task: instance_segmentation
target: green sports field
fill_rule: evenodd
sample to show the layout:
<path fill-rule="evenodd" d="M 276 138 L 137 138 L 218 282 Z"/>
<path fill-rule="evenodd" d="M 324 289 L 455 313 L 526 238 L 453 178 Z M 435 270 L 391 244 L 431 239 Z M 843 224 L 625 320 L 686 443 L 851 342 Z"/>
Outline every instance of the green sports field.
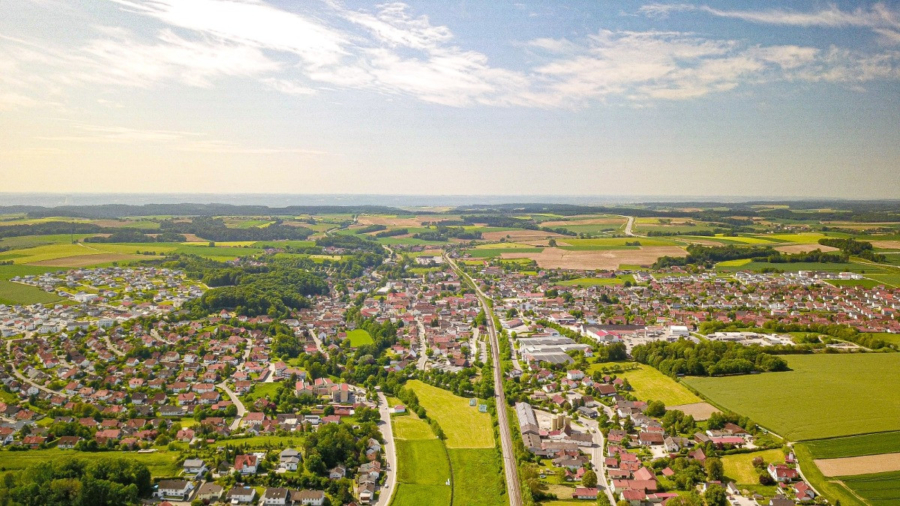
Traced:
<path fill-rule="evenodd" d="M 900 430 L 900 396 L 896 395 L 895 388 L 900 382 L 900 354 L 823 354 L 785 356 L 792 371 L 727 377 L 689 377 L 684 381 L 723 408 L 748 416 L 758 423 L 791 440 L 807 440 L 876 432 Z"/>

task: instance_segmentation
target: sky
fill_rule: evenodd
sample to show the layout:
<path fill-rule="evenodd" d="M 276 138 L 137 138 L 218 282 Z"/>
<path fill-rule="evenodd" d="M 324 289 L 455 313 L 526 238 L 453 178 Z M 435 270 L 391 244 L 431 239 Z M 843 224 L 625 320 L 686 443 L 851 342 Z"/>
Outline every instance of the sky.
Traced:
<path fill-rule="evenodd" d="M 609 195 L 900 198 L 900 2 L 759 2 L 659 3 L 622 0 L 538 1 L 420 1 L 378 3 L 349 0 L 1 0 L 0 15 L 0 191 L 71 193 L 225 193 L 449 195 Z"/>

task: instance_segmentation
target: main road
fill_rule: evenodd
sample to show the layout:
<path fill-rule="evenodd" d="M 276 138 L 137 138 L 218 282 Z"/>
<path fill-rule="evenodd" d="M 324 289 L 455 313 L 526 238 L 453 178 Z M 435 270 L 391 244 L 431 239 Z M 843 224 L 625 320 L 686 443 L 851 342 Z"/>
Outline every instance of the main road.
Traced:
<path fill-rule="evenodd" d="M 506 477 L 507 493 L 509 498 L 510 506 L 522 506 L 522 499 L 517 467 L 508 420 L 507 405 L 503 388 L 503 372 L 501 366 L 499 351 L 499 344 L 492 311 L 487 302 L 487 297 L 480 289 L 471 277 L 459 268 L 455 261 L 445 254 L 445 259 L 461 277 L 465 277 L 475 289 L 479 297 L 480 302 L 485 313 L 491 346 L 491 353 L 493 361 L 495 397 L 500 434 L 502 454 Z"/>
<path fill-rule="evenodd" d="M 383 393 L 378 392 L 378 402 L 380 418 L 380 422 L 379 426 L 385 441 L 384 446 L 384 452 L 387 458 L 387 466 L 385 470 L 386 478 L 385 482 L 381 490 L 376 506 L 387 506 L 391 501 L 393 493 L 396 488 L 396 454 L 395 445 L 390 416 L 390 406 L 386 398 Z"/>

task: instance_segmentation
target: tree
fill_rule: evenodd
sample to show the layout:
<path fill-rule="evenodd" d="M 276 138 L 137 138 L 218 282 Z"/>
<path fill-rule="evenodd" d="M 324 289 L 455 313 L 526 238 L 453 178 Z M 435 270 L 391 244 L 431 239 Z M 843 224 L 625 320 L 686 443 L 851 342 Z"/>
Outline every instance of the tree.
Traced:
<path fill-rule="evenodd" d="M 706 500 L 707 506 L 728 506 L 727 495 L 725 489 L 718 485 L 711 485 L 704 494 L 704 499 Z"/>
<path fill-rule="evenodd" d="M 548 241 L 548 246 L 551 247 L 556 247 L 557 245 L 556 239 L 552 238 Z"/>
<path fill-rule="evenodd" d="M 589 488 L 593 488 L 597 486 L 597 474 L 593 470 L 589 470 L 584 473 L 582 478 L 582 482 L 583 486 Z"/>
<path fill-rule="evenodd" d="M 651 401 L 648 406 L 645 412 L 646 415 L 654 417 L 661 417 L 665 415 L 666 411 L 664 403 L 660 401 Z"/>
<path fill-rule="evenodd" d="M 707 477 L 709 481 L 721 481 L 724 476 L 724 466 L 722 462 L 719 458 L 712 457 L 707 459 L 705 465 L 707 473 Z"/>
<path fill-rule="evenodd" d="M 627 432 L 631 432 L 634 428 L 634 424 L 633 420 L 629 417 L 626 417 L 623 423 L 623 429 Z"/>

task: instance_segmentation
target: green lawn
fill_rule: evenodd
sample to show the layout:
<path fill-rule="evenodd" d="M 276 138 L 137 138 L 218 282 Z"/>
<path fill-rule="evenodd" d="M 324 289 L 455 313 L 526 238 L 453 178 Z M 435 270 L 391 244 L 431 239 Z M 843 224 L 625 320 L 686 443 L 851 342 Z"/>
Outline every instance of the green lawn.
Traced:
<path fill-rule="evenodd" d="M 508 504 L 501 461 L 496 449 L 449 449 L 453 473 L 453 503 L 462 505 L 483 506 L 500 506 Z"/>
<path fill-rule="evenodd" d="M 179 453 L 175 452 L 160 451 L 153 453 L 123 452 L 119 451 L 99 452 L 79 452 L 72 450 L 61 450 L 55 449 L 19 451 L 0 451 L 0 471 L 7 471 L 22 470 L 45 461 L 59 459 L 65 457 L 75 457 L 86 460 L 93 460 L 107 458 L 121 458 L 144 463 L 154 477 L 161 477 L 174 476 L 182 470 L 177 464 Z"/>
<path fill-rule="evenodd" d="M 363 329 L 356 329 L 348 332 L 347 336 L 350 340 L 351 346 L 356 347 L 374 344 L 374 341 L 369 332 Z"/>
<path fill-rule="evenodd" d="M 246 404 L 251 404 L 260 398 L 264 398 L 267 394 L 271 400 L 274 398 L 277 391 L 283 383 L 278 383 L 275 382 L 271 383 L 258 383 L 254 384 L 251 391 L 242 397 L 242 401 Z"/>
<path fill-rule="evenodd" d="M 620 285 L 624 283 L 623 279 L 615 278 L 591 278 L 580 278 L 558 282 L 556 284 L 564 286 L 580 286 L 585 287 L 590 286 L 613 285 Z"/>
<path fill-rule="evenodd" d="M 639 365 L 639 369 L 615 374 L 619 377 L 627 378 L 633 389 L 633 394 L 640 400 L 650 401 L 655 400 L 662 401 L 666 406 L 670 406 L 702 402 L 702 400 L 680 383 L 649 366 Z M 591 374 L 609 364 L 593 364 L 590 370 Z"/>
<path fill-rule="evenodd" d="M 855 436 L 809 441 L 805 443 L 815 459 L 827 459 L 900 452 L 900 432 L 886 432 L 884 433 L 868 434 Z"/>
<path fill-rule="evenodd" d="M 900 472 L 892 472 L 888 473 L 880 473 L 876 474 L 862 475 L 839 478 L 846 486 L 873 506 L 892 505 L 900 504 Z"/>
<path fill-rule="evenodd" d="M 784 453 L 779 449 L 749 453 L 723 456 L 721 459 L 723 463 L 726 476 L 739 484 L 759 484 L 758 477 L 759 473 L 752 465 L 753 458 L 760 457 L 767 463 L 777 462 L 776 463 L 784 462 Z"/>
<path fill-rule="evenodd" d="M 415 440 L 425 440 L 436 439 L 437 437 L 432 430 L 429 424 L 411 416 L 394 416 L 392 420 L 394 436 L 398 439 Z"/>
<path fill-rule="evenodd" d="M 56 294 L 48 292 L 36 287 L 8 281 L 0 280 L 0 304 L 25 304 L 50 303 L 64 300 Z"/>
<path fill-rule="evenodd" d="M 865 433 L 900 430 L 900 398 L 894 390 L 900 382 L 900 354 L 823 354 L 786 356 L 791 371 L 785 372 L 713 378 L 699 377 L 688 377 L 684 381 L 723 408 L 748 416 L 758 423 L 791 440 L 809 440 Z"/>
<path fill-rule="evenodd" d="M 407 387 L 413 389 L 416 393 L 420 403 L 426 410 L 429 417 L 436 420 L 447 437 L 446 442 L 447 448 L 494 448 L 494 439 L 490 415 L 486 413 L 479 413 L 477 407 L 469 406 L 469 399 L 457 396 L 445 390 L 428 385 L 417 380 L 407 382 Z"/>

